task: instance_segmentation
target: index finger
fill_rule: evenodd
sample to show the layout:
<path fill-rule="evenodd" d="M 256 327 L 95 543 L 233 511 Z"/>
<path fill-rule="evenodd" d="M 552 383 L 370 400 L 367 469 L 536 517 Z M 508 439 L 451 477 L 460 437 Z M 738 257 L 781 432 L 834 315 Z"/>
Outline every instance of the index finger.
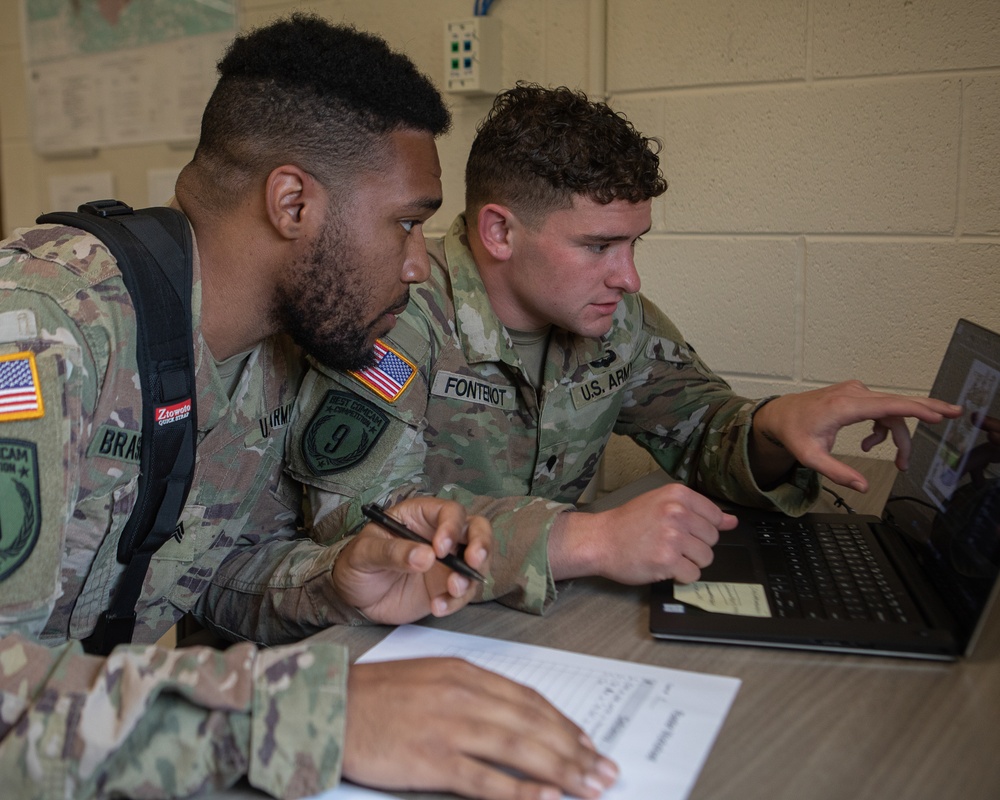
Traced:
<path fill-rule="evenodd" d="M 463 506 L 454 501 L 440 500 L 440 504 L 437 508 L 434 521 L 428 520 L 435 528 L 431 537 L 435 551 L 441 557 L 451 552 L 456 546 L 467 542 L 469 534 L 469 519 Z"/>
<path fill-rule="evenodd" d="M 464 560 L 471 566 L 482 572 L 485 568 L 492 552 L 492 526 L 488 519 L 477 515 L 469 516 L 465 532 L 465 540 L 466 544 L 464 556 Z"/>
<path fill-rule="evenodd" d="M 940 422 L 942 418 L 955 418 L 963 413 L 963 407 L 939 399 L 926 397 L 909 397 L 898 395 L 873 393 L 866 404 L 868 413 L 864 418 L 874 420 L 889 417 L 912 417 L 928 423 Z"/>

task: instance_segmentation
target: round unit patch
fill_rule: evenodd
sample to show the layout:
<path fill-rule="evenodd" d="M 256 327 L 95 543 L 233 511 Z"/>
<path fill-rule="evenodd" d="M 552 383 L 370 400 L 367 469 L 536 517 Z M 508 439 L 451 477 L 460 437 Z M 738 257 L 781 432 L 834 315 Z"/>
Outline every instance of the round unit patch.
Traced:
<path fill-rule="evenodd" d="M 329 390 L 305 432 L 302 443 L 302 453 L 308 467 L 317 475 L 327 475 L 347 469 L 361 462 L 374 446 L 389 424 L 389 416 L 373 404 L 349 393 Z"/>
<path fill-rule="evenodd" d="M 0 582 L 12 574 L 27 560 L 35 546 L 41 532 L 41 510 L 37 451 L 34 443 L 15 439 L 0 439 Z"/>

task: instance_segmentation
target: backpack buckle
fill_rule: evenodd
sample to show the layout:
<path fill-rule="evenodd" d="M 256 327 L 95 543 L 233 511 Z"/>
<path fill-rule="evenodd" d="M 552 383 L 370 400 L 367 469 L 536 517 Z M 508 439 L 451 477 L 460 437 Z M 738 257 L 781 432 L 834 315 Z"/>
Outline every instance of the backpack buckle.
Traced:
<path fill-rule="evenodd" d="M 101 217 L 108 217 L 131 214 L 133 213 L 133 208 L 118 200 L 114 199 L 99 200 L 90 201 L 79 206 L 77 212 L 86 213 Z"/>

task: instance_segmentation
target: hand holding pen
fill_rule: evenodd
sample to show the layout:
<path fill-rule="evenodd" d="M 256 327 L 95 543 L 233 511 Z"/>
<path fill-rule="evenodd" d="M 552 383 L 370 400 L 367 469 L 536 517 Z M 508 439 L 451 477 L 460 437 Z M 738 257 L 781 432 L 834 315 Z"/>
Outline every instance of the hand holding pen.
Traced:
<path fill-rule="evenodd" d="M 470 516 L 459 503 L 432 497 L 414 497 L 401 501 L 386 511 L 376 506 L 366 506 L 364 512 L 374 524 L 366 525 L 343 549 L 334 565 L 333 578 L 337 594 L 372 621 L 388 624 L 412 622 L 428 615 L 447 616 L 471 601 L 482 581 L 492 547 L 492 531 L 489 522 L 481 516 Z"/>
<path fill-rule="evenodd" d="M 411 541 L 433 545 L 432 541 L 415 532 L 374 504 L 367 504 L 361 508 L 365 516 L 389 532 L 401 538 Z M 448 553 L 442 556 L 437 556 L 437 560 L 462 575 L 482 583 L 486 582 L 485 577 L 454 554 Z"/>

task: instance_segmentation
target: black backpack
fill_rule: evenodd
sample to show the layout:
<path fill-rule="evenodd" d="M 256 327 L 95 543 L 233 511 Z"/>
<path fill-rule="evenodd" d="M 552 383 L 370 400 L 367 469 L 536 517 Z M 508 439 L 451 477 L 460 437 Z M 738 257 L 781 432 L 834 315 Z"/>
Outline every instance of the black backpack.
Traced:
<path fill-rule="evenodd" d="M 36 221 L 76 227 L 99 237 L 116 259 L 135 310 L 138 334 L 136 349 L 142 396 L 141 458 L 137 500 L 119 542 L 117 559 L 127 566 L 108 609 L 102 613 L 94 633 L 82 642 L 87 653 L 107 654 L 118 644 L 131 642 L 136 617 L 135 608 L 152 555 L 173 535 L 191 485 L 194 470 L 197 429 L 191 299 L 193 266 L 191 233 L 186 217 L 174 208 L 160 207 L 136 210 L 116 200 L 100 200 L 81 205 L 77 212 L 59 212 L 42 215 Z"/>

